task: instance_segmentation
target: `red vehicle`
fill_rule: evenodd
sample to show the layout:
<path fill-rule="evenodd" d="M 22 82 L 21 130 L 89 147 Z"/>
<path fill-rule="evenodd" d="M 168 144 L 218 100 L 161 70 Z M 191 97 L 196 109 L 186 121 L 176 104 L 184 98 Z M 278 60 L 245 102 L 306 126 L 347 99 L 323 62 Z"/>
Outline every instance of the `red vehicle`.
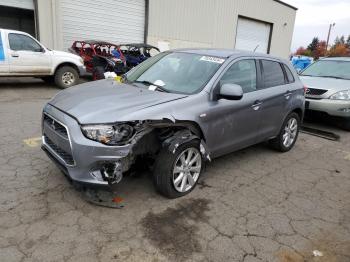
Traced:
<path fill-rule="evenodd" d="M 125 71 L 126 63 L 125 57 L 123 53 L 118 45 L 103 41 L 89 40 L 85 40 L 83 41 L 75 41 L 69 49 L 69 51 L 78 55 L 82 57 L 85 65 L 88 72 L 92 73 L 94 79 L 100 79 L 102 74 L 107 71 L 116 71 L 116 73 L 122 73 Z"/>

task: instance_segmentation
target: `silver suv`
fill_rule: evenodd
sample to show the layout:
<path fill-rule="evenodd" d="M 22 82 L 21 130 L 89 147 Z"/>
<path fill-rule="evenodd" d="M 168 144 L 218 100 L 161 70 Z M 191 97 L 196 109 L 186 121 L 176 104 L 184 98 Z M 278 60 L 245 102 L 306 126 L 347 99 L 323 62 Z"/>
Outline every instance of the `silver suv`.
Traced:
<path fill-rule="evenodd" d="M 290 151 L 297 139 L 301 120 L 304 112 L 304 88 L 297 75 L 288 62 L 266 55 L 226 50 L 186 49 L 160 53 L 139 65 L 123 76 L 123 84 L 112 80 L 103 80 L 84 84 L 59 92 L 43 109 L 42 138 L 43 148 L 49 156 L 72 181 L 95 185 L 114 185 L 122 180 L 123 174 L 138 162 L 146 163 L 153 171 L 154 184 L 158 191 L 166 197 L 175 198 L 189 193 L 195 186 L 203 170 L 204 162 L 263 141 L 269 141 L 272 146 L 282 152 Z"/>

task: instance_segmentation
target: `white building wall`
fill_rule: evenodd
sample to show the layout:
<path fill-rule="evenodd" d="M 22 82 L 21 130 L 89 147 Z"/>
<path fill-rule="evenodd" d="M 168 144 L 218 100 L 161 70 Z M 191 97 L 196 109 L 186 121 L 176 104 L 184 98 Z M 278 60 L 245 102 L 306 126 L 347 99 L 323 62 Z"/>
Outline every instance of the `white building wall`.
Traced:
<path fill-rule="evenodd" d="M 157 45 L 158 41 L 164 41 L 169 42 L 170 48 L 193 47 L 203 47 L 234 48 L 238 15 L 271 23 L 273 24 L 273 29 L 270 50 L 270 54 L 282 57 L 286 57 L 289 55 L 294 26 L 296 11 L 293 9 L 273 0 L 166 0 L 150 0 L 148 39 L 147 43 Z"/>

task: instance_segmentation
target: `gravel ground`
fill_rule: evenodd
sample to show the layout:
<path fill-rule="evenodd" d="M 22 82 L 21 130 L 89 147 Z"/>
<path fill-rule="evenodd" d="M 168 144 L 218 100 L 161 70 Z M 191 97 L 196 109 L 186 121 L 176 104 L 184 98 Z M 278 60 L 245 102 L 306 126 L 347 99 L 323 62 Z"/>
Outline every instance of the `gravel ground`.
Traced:
<path fill-rule="evenodd" d="M 154 190 L 150 177 L 147 173 L 123 179 L 119 193 L 125 205 L 124 209 L 111 209 L 93 205 L 85 201 L 40 149 L 40 129 L 41 109 L 45 102 L 60 90 L 36 80 L 25 79 L 17 80 L 0 79 L 0 257 L 0 261 L 193 261 L 243 261 L 247 262 L 266 261 L 300 262 L 304 261 L 327 262 L 350 261 L 350 133 L 334 129 L 341 137 L 340 143 L 304 134 L 301 134 L 295 148 L 289 153 L 281 154 L 273 151 L 264 145 L 259 145 L 219 158 L 209 164 L 197 188 L 189 195 L 181 199 L 169 200 L 158 195 Z M 323 256 L 313 257 L 313 250 L 321 251 Z"/>

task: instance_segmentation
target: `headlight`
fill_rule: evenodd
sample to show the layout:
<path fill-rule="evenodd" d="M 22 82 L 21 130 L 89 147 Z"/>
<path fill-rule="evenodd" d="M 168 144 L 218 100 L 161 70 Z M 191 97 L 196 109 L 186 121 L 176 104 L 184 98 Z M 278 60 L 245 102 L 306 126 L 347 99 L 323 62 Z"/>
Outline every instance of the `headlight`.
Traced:
<path fill-rule="evenodd" d="M 131 126 L 127 124 L 117 124 L 115 125 L 90 125 L 82 126 L 81 128 L 83 133 L 86 137 L 90 139 L 104 144 L 111 145 L 120 145 L 129 140 L 134 134 L 134 128 Z"/>
<path fill-rule="evenodd" d="M 350 90 L 344 90 L 346 91 L 341 91 L 336 93 L 329 97 L 329 99 L 338 100 L 350 100 Z"/>

